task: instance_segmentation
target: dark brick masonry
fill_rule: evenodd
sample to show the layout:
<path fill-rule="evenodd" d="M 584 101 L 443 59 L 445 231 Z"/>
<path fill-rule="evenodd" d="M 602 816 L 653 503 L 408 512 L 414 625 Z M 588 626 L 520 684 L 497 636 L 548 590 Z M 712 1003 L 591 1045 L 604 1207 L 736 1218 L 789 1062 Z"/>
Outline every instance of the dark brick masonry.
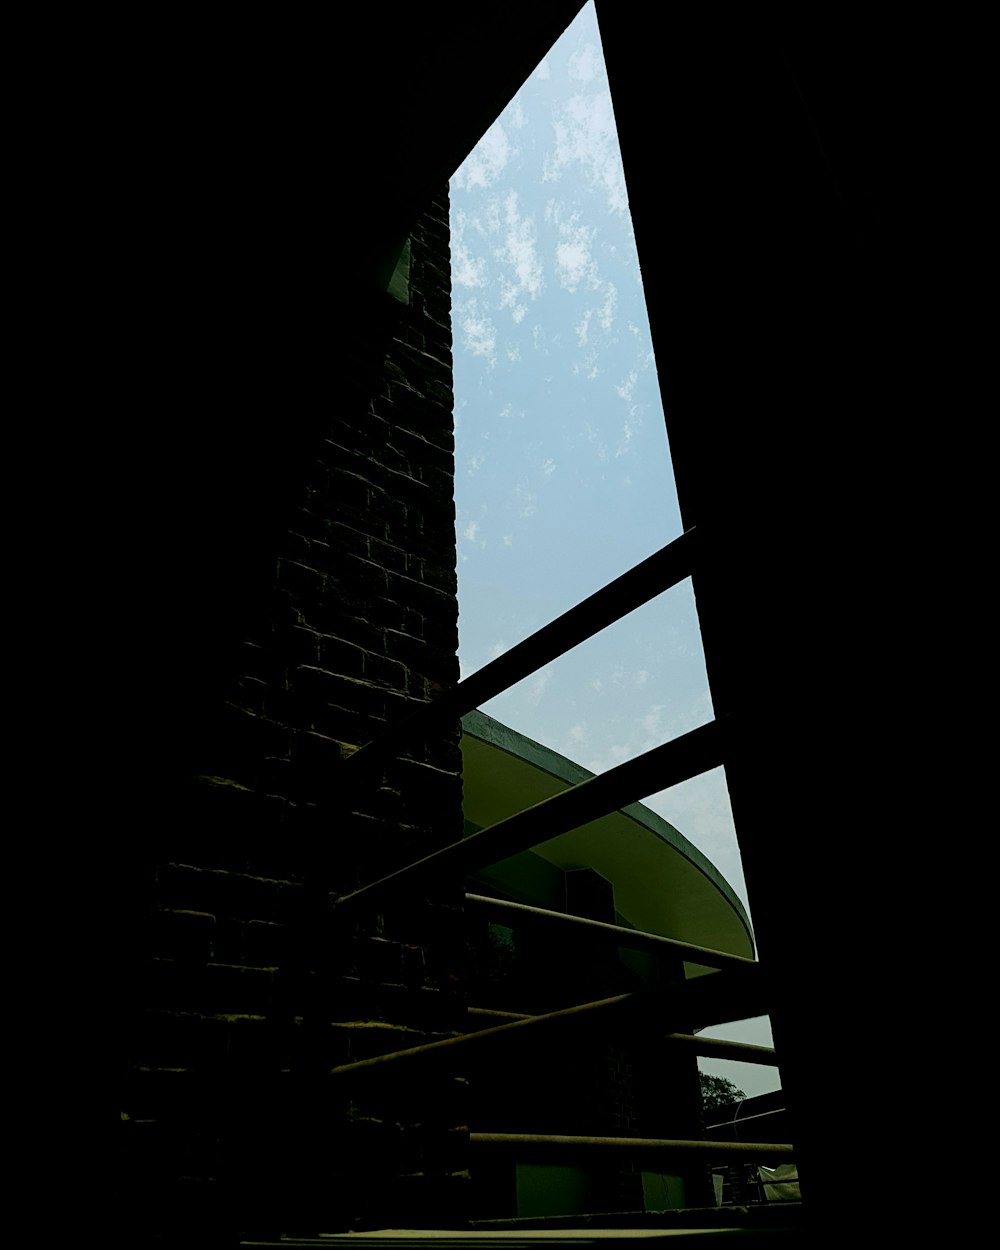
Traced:
<path fill-rule="evenodd" d="M 348 815 L 330 807 L 335 766 L 388 722 L 458 681 L 447 197 L 440 197 L 411 237 L 408 305 L 385 296 L 380 324 L 387 341 L 347 342 L 350 378 L 330 382 L 331 416 L 274 547 L 273 585 L 251 589 L 229 693 L 207 712 L 196 779 L 151 872 L 147 935 L 136 965 L 141 994 L 130 1026 L 124 1116 L 127 1204 L 135 1218 L 166 1236 L 216 1229 L 326 1230 L 405 1219 L 408 1225 L 461 1215 L 466 1176 L 463 1082 L 444 1078 L 417 1101 L 394 1090 L 392 1108 L 375 1100 L 334 1103 L 321 1074 L 332 1065 L 429 1039 L 464 1026 L 460 882 L 443 882 L 436 896 L 373 918 L 333 952 L 333 965 L 320 966 L 310 908 L 319 872 L 336 893 L 460 836 L 462 827 L 459 735 L 415 746 Z"/>

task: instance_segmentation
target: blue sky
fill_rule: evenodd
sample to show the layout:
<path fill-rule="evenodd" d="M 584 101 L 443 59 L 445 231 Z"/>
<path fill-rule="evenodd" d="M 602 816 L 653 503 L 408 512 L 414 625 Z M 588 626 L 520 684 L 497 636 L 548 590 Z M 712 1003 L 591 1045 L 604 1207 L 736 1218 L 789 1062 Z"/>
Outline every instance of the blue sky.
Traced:
<path fill-rule="evenodd" d="M 456 174 L 451 183 L 460 651 L 463 676 L 475 670 L 675 537 L 681 526 L 614 118 L 593 5 L 587 5 Z M 713 718 L 691 586 L 684 582 L 483 707 L 488 714 L 598 773 Z M 724 776 L 717 770 L 645 800 L 704 852 L 748 903 Z M 752 1093 L 776 1086 L 772 1070 L 703 1062 L 706 1069 L 727 1075 Z M 765 1023 L 710 1030 L 720 1036 L 768 1041 Z"/>

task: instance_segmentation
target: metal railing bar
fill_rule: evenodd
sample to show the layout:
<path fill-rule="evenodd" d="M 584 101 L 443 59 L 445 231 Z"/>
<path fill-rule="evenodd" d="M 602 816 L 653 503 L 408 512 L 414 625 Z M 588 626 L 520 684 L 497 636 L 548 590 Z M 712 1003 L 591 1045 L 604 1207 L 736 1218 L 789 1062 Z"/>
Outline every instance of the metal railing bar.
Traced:
<path fill-rule="evenodd" d="M 670 1033 L 663 1038 L 672 1048 L 689 1050 L 699 1056 L 720 1058 L 732 1061 L 752 1063 L 764 1066 L 778 1066 L 777 1052 L 772 1048 L 754 1044 L 702 1037 L 694 1034 Z M 484 1008 L 468 1007 L 468 1015 L 484 1019 L 511 1020 L 534 1018 L 527 1014 Z M 729 1122 L 708 1127 L 721 1127 Z"/>
<path fill-rule="evenodd" d="M 539 1230 L 566 1234 L 568 1243 L 583 1241 L 595 1250 L 602 1244 L 591 1230 L 612 1230 L 612 1239 L 606 1245 L 630 1246 L 634 1230 L 644 1230 L 661 1236 L 674 1229 L 687 1232 L 695 1230 L 766 1229 L 764 1236 L 778 1243 L 769 1230 L 801 1227 L 802 1203 L 760 1203 L 735 1206 L 638 1210 L 624 1211 L 579 1212 L 575 1214 L 527 1216 L 471 1220 L 467 1227 L 475 1231 L 536 1234 Z M 534 1250 L 542 1250 L 546 1242 L 525 1243 L 534 1245 Z M 672 1245 L 674 1243 L 654 1240 L 647 1245 Z M 554 1239 L 550 1250 L 556 1250 L 558 1243 Z M 731 1234 L 727 1232 L 723 1234 L 726 1244 Z M 512 1250 L 518 1243 L 512 1240 L 509 1244 Z"/>
<path fill-rule="evenodd" d="M 747 1123 L 764 1118 L 770 1118 L 775 1116 L 787 1114 L 787 1110 L 784 1106 L 770 1110 L 739 1117 L 733 1120 L 714 1123 L 705 1127 L 709 1129 L 729 1128 Z"/>
<path fill-rule="evenodd" d="M 722 1159 L 787 1161 L 794 1157 L 794 1147 L 790 1144 L 702 1141 L 694 1140 L 576 1136 L 562 1135 L 472 1132 L 469 1137 L 471 1146 L 500 1148 L 513 1151 L 564 1155 L 579 1152 L 590 1153 L 596 1151 L 621 1152 L 676 1157 L 709 1157 Z"/>
<path fill-rule="evenodd" d="M 582 1016 L 604 1014 L 622 1010 L 634 1002 L 638 995 L 633 992 L 537 1016 L 522 1017 L 500 1025 L 482 1030 L 338 1066 L 331 1070 L 331 1076 L 338 1078 L 383 1070 L 387 1065 L 432 1058 L 445 1057 L 449 1053 L 492 1042 L 508 1043 L 517 1040 L 523 1030 L 547 1026 L 572 1025 Z"/>
<path fill-rule="evenodd" d="M 646 932 L 574 915 L 466 892 L 465 901 L 484 910 L 490 910 L 515 918 L 560 924 L 585 930 L 589 933 L 612 940 L 617 944 L 631 949 L 674 954 L 702 966 L 718 968 L 744 966 L 756 962 L 749 958 Z"/>
<path fill-rule="evenodd" d="M 467 1010 L 469 1015 L 500 1020 L 524 1020 L 534 1018 L 531 1014 L 506 1011 L 502 1010 L 485 1008 L 469 1007 Z"/>
<path fill-rule="evenodd" d="M 759 964 L 742 969 L 719 972 L 662 987 L 623 994 L 535 1016 L 514 1019 L 500 1025 L 337 1066 L 329 1072 L 334 1079 L 357 1078 L 385 1073 L 391 1068 L 437 1063 L 453 1064 L 465 1056 L 498 1044 L 509 1052 L 509 1044 L 560 1031 L 596 1031 L 612 1028 L 620 1016 L 628 1019 L 630 1025 L 652 1027 L 665 1033 L 674 1031 L 669 1025 L 696 1018 L 701 1027 L 768 1013 L 766 987 Z"/>
<path fill-rule="evenodd" d="M 618 577 L 443 694 L 387 728 L 344 760 L 336 771 L 336 786 L 356 785 L 419 733 L 428 734 L 468 713 L 691 575 L 702 541 L 693 528 Z"/>
<path fill-rule="evenodd" d="M 464 875 L 479 870 L 622 808 L 632 802 L 716 767 L 723 763 L 723 734 L 720 722 L 712 721 L 614 768 L 548 798 L 461 841 L 456 842 L 332 902 L 331 913 L 334 918 L 350 918 L 365 907 L 374 906 L 405 886 L 415 889 L 428 880 L 441 880 L 444 874 Z"/>

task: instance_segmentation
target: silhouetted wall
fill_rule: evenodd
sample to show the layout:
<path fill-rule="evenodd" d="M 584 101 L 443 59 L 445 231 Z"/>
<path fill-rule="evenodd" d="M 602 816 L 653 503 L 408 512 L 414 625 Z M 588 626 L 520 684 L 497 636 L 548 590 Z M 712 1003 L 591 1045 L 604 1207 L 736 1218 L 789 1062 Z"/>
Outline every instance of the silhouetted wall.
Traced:
<path fill-rule="evenodd" d="M 435 896 L 372 918 L 345 941 L 331 942 L 317 923 L 325 892 L 343 892 L 462 835 L 459 735 L 415 745 L 346 814 L 335 807 L 337 764 L 390 720 L 458 681 L 447 197 L 440 197 L 412 236 L 405 303 L 386 294 L 347 330 L 344 356 L 323 400 L 329 414 L 288 500 L 258 584 L 244 585 L 221 652 L 230 668 L 199 710 L 194 776 L 180 784 L 171 828 L 147 863 L 132 974 L 135 993 L 127 1029 L 124 1195 L 137 1235 L 211 1236 L 243 1230 L 337 1229 L 361 1222 L 415 1224 L 461 1210 L 466 1138 L 460 1084 L 444 1079 L 437 1095 L 425 1085 L 422 1107 L 383 1106 L 374 1098 L 335 1103 L 327 1090 L 329 1067 L 426 1040 L 463 1023 L 461 884 L 443 883 Z"/>

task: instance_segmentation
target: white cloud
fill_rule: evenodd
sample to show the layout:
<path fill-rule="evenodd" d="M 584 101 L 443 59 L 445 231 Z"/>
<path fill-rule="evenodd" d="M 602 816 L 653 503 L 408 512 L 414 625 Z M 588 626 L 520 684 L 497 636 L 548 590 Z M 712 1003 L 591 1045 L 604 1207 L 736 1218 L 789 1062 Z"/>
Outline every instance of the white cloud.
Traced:
<path fill-rule="evenodd" d="M 628 418 L 623 425 L 621 435 L 615 451 L 615 458 L 618 459 L 628 454 L 632 449 L 632 442 L 638 422 L 634 422 Z M 637 410 L 634 408 L 630 410 L 630 418 Z"/>
<path fill-rule="evenodd" d="M 649 676 L 649 671 L 644 669 L 636 670 L 627 670 L 620 665 L 613 671 L 611 679 L 615 686 L 637 689 L 646 684 Z"/>
<path fill-rule="evenodd" d="M 589 326 L 593 314 L 592 310 L 587 310 L 580 322 L 576 327 L 578 345 L 582 347 L 587 345 L 589 334 Z"/>
<path fill-rule="evenodd" d="M 574 292 L 582 281 L 594 270 L 590 254 L 589 241 L 582 232 L 576 238 L 560 242 L 556 249 L 556 262 L 557 272 L 561 285 L 570 292 Z"/>
<path fill-rule="evenodd" d="M 597 289 L 600 285 L 597 266 L 592 257 L 592 244 L 596 231 L 594 227 L 580 223 L 580 212 L 567 212 L 564 202 L 550 197 L 545 206 L 545 221 L 558 228 L 560 239 L 556 246 L 556 272 L 562 286 L 573 293 L 584 280 L 592 288 Z"/>
<path fill-rule="evenodd" d="M 472 219 L 470 223 L 481 235 L 488 236 L 498 234 L 502 228 L 502 206 L 499 196 L 492 196 L 477 216 Z"/>
<path fill-rule="evenodd" d="M 532 516 L 537 510 L 537 497 L 522 484 L 517 484 L 514 491 L 514 502 L 520 517 L 525 518 Z"/>
<path fill-rule="evenodd" d="M 474 455 L 469 459 L 467 471 L 469 475 L 475 475 L 485 462 L 487 458 L 486 453 L 482 452 Z"/>
<path fill-rule="evenodd" d="M 642 719 L 641 723 L 647 740 L 643 747 L 644 750 L 649 749 L 656 744 L 662 717 L 663 705 L 653 705 L 648 712 Z"/>
<path fill-rule="evenodd" d="M 479 526 L 477 522 L 473 521 L 463 530 L 463 536 L 468 540 L 472 542 L 476 541 L 479 530 Z"/>
<path fill-rule="evenodd" d="M 512 155 L 511 145 L 501 121 L 497 120 L 486 133 L 454 176 L 454 184 L 461 189 L 485 188 L 496 182 L 507 165 Z"/>
<path fill-rule="evenodd" d="M 500 307 L 511 309 L 515 322 L 520 322 L 528 310 L 521 297 L 536 298 L 544 288 L 543 272 L 537 249 L 536 232 L 533 218 L 521 216 L 519 209 L 517 192 L 512 191 L 505 198 L 504 205 L 506 232 L 503 245 L 496 252 L 498 259 L 509 266 L 513 273 L 500 275 L 501 298 Z"/>
<path fill-rule="evenodd" d="M 642 426 L 643 404 L 633 401 L 640 374 L 639 369 L 633 368 L 622 383 L 616 387 L 616 393 L 627 404 L 627 413 L 615 451 L 615 457 L 620 458 L 632 452 L 635 433 Z"/>
<path fill-rule="evenodd" d="M 551 681 L 552 671 L 551 667 L 544 669 L 537 673 L 531 681 L 527 697 L 529 701 L 532 705 L 538 705 Z"/>
<path fill-rule="evenodd" d="M 599 314 L 601 325 L 604 330 L 610 330 L 614 321 L 618 298 L 617 289 L 611 282 L 605 283 L 606 298 Z"/>
<path fill-rule="evenodd" d="M 557 466 L 554 460 L 548 457 L 542 464 L 542 471 L 545 476 L 551 476 L 555 471 Z"/>
<path fill-rule="evenodd" d="M 503 544 L 508 547 L 513 546 L 513 535 L 509 533 L 503 535 Z"/>
<path fill-rule="evenodd" d="M 578 166 L 593 189 L 603 191 L 609 212 L 627 219 L 628 200 L 610 96 L 605 87 L 598 91 L 573 96 L 559 111 L 553 123 L 555 147 L 545 161 L 543 177 L 546 181 L 558 180 L 569 166 Z"/>
<path fill-rule="evenodd" d="M 625 380 L 621 384 L 616 387 L 616 392 L 619 397 L 627 402 L 631 402 L 639 375 L 637 370 L 632 369 Z"/>
<path fill-rule="evenodd" d="M 541 80 L 548 80 L 550 77 L 550 69 L 548 59 L 544 58 L 535 71 L 535 77 Z"/>
<path fill-rule="evenodd" d="M 507 649 L 507 645 L 503 640 L 499 640 L 490 646 L 489 654 L 489 658 L 491 661 L 497 659 L 500 655 L 504 654 Z"/>
<path fill-rule="evenodd" d="M 589 44 L 570 55 L 568 67 L 569 77 L 582 82 L 590 82 L 597 76 L 601 68 L 601 58 L 594 44 Z"/>
<path fill-rule="evenodd" d="M 453 214 L 451 244 L 453 281 L 455 285 L 471 288 L 480 288 L 486 286 L 488 279 L 486 258 L 474 256 L 465 242 L 465 228 L 469 221 L 464 213 L 457 212 Z"/>
<path fill-rule="evenodd" d="M 492 363 L 496 360 L 496 333 L 495 328 L 488 314 L 480 310 L 478 303 L 475 299 L 470 299 L 462 306 L 457 319 L 461 327 L 464 348 L 473 355 L 487 358 Z"/>
<path fill-rule="evenodd" d="M 467 250 L 459 249 L 453 251 L 453 267 L 452 272 L 455 285 L 473 288 L 485 287 L 487 281 L 485 265 L 483 258 L 473 258 Z"/>

